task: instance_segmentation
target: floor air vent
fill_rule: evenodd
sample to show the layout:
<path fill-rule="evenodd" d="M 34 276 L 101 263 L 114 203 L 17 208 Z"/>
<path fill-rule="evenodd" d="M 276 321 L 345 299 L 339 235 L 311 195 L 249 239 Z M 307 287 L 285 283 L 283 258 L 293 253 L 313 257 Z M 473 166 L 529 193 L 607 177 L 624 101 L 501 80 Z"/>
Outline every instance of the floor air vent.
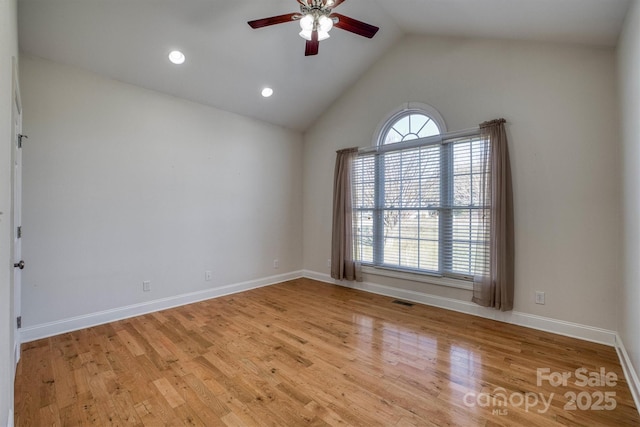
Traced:
<path fill-rule="evenodd" d="M 400 300 L 393 300 L 395 301 L 391 301 L 395 304 L 401 305 L 405 306 L 410 307 L 414 306 L 414 303 L 409 302 Z"/>

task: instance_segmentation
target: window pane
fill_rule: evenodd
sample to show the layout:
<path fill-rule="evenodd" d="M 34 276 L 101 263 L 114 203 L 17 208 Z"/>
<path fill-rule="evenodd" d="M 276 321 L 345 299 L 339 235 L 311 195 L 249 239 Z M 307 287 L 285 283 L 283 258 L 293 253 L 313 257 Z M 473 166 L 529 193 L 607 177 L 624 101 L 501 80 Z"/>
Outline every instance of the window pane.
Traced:
<path fill-rule="evenodd" d="M 429 120 L 427 124 L 423 127 L 419 134 L 418 134 L 420 138 L 422 138 L 430 136 L 439 135 L 440 131 L 437 125 L 433 120 Z"/>
<path fill-rule="evenodd" d="M 385 137 L 384 142 L 384 144 L 387 144 L 394 143 L 402 141 L 403 135 L 399 133 L 399 132 L 392 128 L 389 131 Z"/>
<path fill-rule="evenodd" d="M 363 183 L 355 188 L 354 199 L 354 208 L 368 208 L 372 209 L 375 205 L 375 190 L 374 183 Z"/>
<path fill-rule="evenodd" d="M 438 211 L 434 210 L 424 210 L 420 212 L 419 237 L 420 239 L 429 240 L 437 240 L 439 237 L 439 218 Z"/>
<path fill-rule="evenodd" d="M 384 171 L 385 191 L 384 201 L 387 208 L 401 208 L 399 207 L 412 208 L 419 207 L 421 203 L 422 185 L 421 176 L 424 165 L 421 162 L 422 153 L 419 149 L 415 149 L 397 153 L 388 154 L 385 158 L 383 167 Z"/>
<path fill-rule="evenodd" d="M 453 214 L 453 224 L 452 239 L 455 241 L 471 241 L 471 232 L 470 211 L 466 210 L 456 210 Z"/>
<path fill-rule="evenodd" d="M 399 259 L 399 239 L 395 238 L 385 238 L 384 249 L 384 264 L 400 266 Z"/>
<path fill-rule="evenodd" d="M 400 119 L 394 123 L 393 127 L 399 134 L 404 136 L 410 133 L 410 118 L 409 116 L 405 116 Z"/>
<path fill-rule="evenodd" d="M 401 179 L 390 179 L 388 178 L 385 182 L 385 188 L 384 186 L 385 196 L 385 208 L 396 208 L 401 206 L 402 198 L 402 184 Z"/>
<path fill-rule="evenodd" d="M 421 189 L 420 187 L 421 183 L 419 179 L 409 180 L 403 181 L 402 186 L 402 202 L 401 207 L 406 208 L 416 208 L 420 207 Z"/>
<path fill-rule="evenodd" d="M 425 210 L 420 212 L 420 223 L 419 236 L 420 240 L 419 269 L 435 272 L 439 270 L 439 216 L 437 210 Z"/>
<path fill-rule="evenodd" d="M 418 254 L 419 248 L 418 250 L 419 241 L 416 239 L 405 239 L 401 240 L 401 244 L 400 265 L 403 267 L 418 269 L 419 265 Z"/>
<path fill-rule="evenodd" d="M 483 199 L 482 194 L 482 186 L 489 186 L 488 177 L 486 179 L 483 174 L 477 173 L 472 175 L 472 183 L 471 187 L 472 193 L 472 199 L 471 201 L 473 206 L 483 206 L 484 204 L 489 202 L 489 197 L 488 189 Z"/>
<path fill-rule="evenodd" d="M 401 158 L 401 165 L 403 172 L 402 176 L 403 180 L 414 179 L 412 180 L 419 179 L 421 170 L 421 153 L 419 149 L 403 151 Z"/>
<path fill-rule="evenodd" d="M 401 219 L 402 211 L 396 210 L 384 210 L 383 213 L 384 231 L 384 235 L 385 241 L 390 237 L 398 238 L 400 234 L 400 223 Z"/>
<path fill-rule="evenodd" d="M 459 176 L 454 176 L 454 198 L 453 202 L 454 206 L 469 206 L 471 203 L 471 177 L 468 175 L 463 175 Z"/>
<path fill-rule="evenodd" d="M 400 265 L 404 267 L 418 268 L 418 251 L 419 223 L 419 211 L 402 211 L 399 225 L 400 243 Z"/>
<path fill-rule="evenodd" d="M 441 159 L 441 146 L 431 146 L 420 149 L 420 153 L 421 173 L 423 177 L 434 178 L 440 178 L 441 169 L 440 165 Z"/>
<path fill-rule="evenodd" d="M 461 142 L 459 143 L 455 143 L 453 147 L 454 165 L 454 175 L 469 174 L 471 171 L 471 144 L 468 142 Z"/>
<path fill-rule="evenodd" d="M 360 211 L 354 211 L 355 231 L 355 245 L 354 249 L 355 257 L 365 263 L 373 263 L 373 244 L 374 240 L 373 229 L 373 211 L 362 210 Z"/>
<path fill-rule="evenodd" d="M 354 208 L 373 208 L 375 205 L 375 175 L 374 164 L 375 158 L 372 156 L 363 156 L 358 158 L 354 161 L 353 176 L 353 196 Z"/>
<path fill-rule="evenodd" d="M 470 247 L 471 245 L 467 242 L 456 242 L 454 241 L 452 245 L 452 272 L 462 274 L 470 274 Z"/>
<path fill-rule="evenodd" d="M 414 208 L 419 206 L 420 202 L 420 178 L 421 168 L 420 159 L 421 155 L 419 149 L 404 152 L 401 158 L 402 178 L 402 192 L 401 196 L 402 200 L 401 206 L 404 207 Z"/>
<path fill-rule="evenodd" d="M 420 262 L 419 269 L 435 272 L 437 272 L 439 268 L 439 244 L 437 240 L 434 241 L 422 240 L 420 242 Z"/>
<path fill-rule="evenodd" d="M 483 140 L 475 140 L 471 143 L 472 145 L 472 153 L 473 173 L 484 173 L 487 165 L 483 163 L 488 160 L 488 152 L 485 153 L 485 149 L 488 149 L 486 142 Z"/>
<path fill-rule="evenodd" d="M 440 163 L 440 153 L 441 149 L 438 146 L 422 148 L 420 158 L 421 162 L 420 169 L 421 185 L 420 189 L 421 207 L 433 207 L 440 206 L 440 191 L 441 181 L 440 176 L 441 172 Z"/>
<path fill-rule="evenodd" d="M 427 179 L 422 181 L 421 186 L 421 207 L 425 208 L 429 208 L 438 207 L 440 204 L 440 185 L 439 180 L 433 179 Z"/>
<path fill-rule="evenodd" d="M 479 254 L 488 252 L 488 223 L 483 223 L 483 210 L 479 209 L 470 209 L 466 210 L 453 210 L 452 229 L 451 235 L 452 239 L 451 262 L 451 272 L 468 275 L 472 275 L 485 270 L 489 266 L 479 265 L 477 263 L 487 259 L 479 256 Z"/>
<path fill-rule="evenodd" d="M 423 129 L 425 125 L 430 119 L 427 117 L 423 115 L 419 114 L 413 114 L 409 116 L 410 120 L 410 132 L 415 134 L 419 134 Z"/>

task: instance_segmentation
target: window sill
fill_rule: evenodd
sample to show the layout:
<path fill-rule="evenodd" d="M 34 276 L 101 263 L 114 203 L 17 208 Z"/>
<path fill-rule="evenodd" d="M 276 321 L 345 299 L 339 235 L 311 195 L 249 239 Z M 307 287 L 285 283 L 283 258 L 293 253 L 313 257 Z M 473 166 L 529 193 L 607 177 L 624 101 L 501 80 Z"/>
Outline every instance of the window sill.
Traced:
<path fill-rule="evenodd" d="M 473 290 L 473 283 L 465 280 L 451 278 L 403 271 L 371 266 L 363 266 L 362 271 L 367 274 L 394 278 L 418 282 L 426 283 L 434 285 L 443 286 L 467 290 Z"/>

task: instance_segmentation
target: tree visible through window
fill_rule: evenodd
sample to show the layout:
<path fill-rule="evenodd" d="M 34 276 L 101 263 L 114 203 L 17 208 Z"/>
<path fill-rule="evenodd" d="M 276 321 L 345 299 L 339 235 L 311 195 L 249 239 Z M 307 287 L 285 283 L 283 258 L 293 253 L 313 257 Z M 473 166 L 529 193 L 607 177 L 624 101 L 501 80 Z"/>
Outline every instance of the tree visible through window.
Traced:
<path fill-rule="evenodd" d="M 372 153 L 360 155 L 354 166 L 354 188 L 355 254 L 363 264 L 442 275 L 471 276 L 481 267 L 476 264 L 478 252 L 487 250 L 488 236 L 483 235 L 482 221 L 486 221 L 487 212 L 484 200 L 479 200 L 480 189 L 487 184 L 487 142 L 480 139 L 479 133 L 453 139 L 442 138 L 439 124 L 428 114 L 412 111 L 394 116 L 382 129 L 378 139 L 378 150 Z"/>

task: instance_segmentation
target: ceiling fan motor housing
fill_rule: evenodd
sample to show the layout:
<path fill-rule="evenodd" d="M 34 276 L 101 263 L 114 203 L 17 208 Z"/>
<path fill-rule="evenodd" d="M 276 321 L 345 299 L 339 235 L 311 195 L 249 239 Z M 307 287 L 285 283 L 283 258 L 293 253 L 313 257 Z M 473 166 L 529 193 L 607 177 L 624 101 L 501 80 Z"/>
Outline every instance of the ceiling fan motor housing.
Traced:
<path fill-rule="evenodd" d="M 308 15 L 312 15 L 317 22 L 320 16 L 325 16 L 329 17 L 332 12 L 331 5 L 325 4 L 325 0 L 310 0 L 310 4 L 306 5 L 302 3 L 300 4 L 300 8 L 302 16 L 301 17 Z M 333 2 L 330 3 L 333 4 Z"/>

